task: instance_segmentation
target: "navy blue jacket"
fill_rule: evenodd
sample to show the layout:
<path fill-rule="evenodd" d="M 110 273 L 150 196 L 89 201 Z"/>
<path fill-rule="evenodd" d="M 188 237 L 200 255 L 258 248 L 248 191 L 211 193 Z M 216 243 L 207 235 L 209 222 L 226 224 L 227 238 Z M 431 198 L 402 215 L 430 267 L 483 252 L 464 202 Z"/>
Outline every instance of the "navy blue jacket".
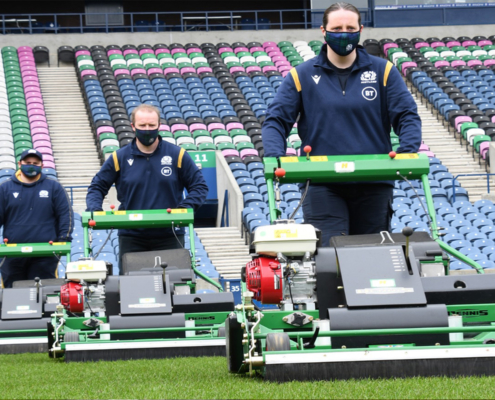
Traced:
<path fill-rule="evenodd" d="M 327 45 L 324 44 L 318 56 L 296 67 L 285 78 L 268 110 L 262 129 L 262 137 L 266 157 L 283 157 L 286 152 L 286 139 L 299 113 L 298 132 L 302 142 L 301 148 L 309 144 L 312 148 L 311 155 L 387 154 L 391 149 L 390 131 L 392 127 L 400 139 L 399 153 L 416 153 L 421 143 L 421 121 L 417 113 L 417 107 L 398 70 L 390 64 L 388 76 L 386 70 L 387 60 L 369 55 L 360 45 L 357 49 L 357 60 L 354 64 L 343 92 L 337 75 L 330 65 L 327 58 Z"/>
<path fill-rule="evenodd" d="M 117 191 L 117 197 L 120 203 L 119 210 L 137 210 L 179 208 L 192 208 L 196 211 L 204 202 L 208 192 L 208 188 L 202 174 L 190 156 L 184 149 L 163 140 L 159 137 L 159 143 L 157 149 L 151 154 L 144 154 L 137 148 L 136 139 L 130 144 L 113 153 L 112 157 L 107 159 L 99 172 L 95 175 L 89 188 L 86 200 L 88 211 L 102 211 L 103 200 L 111 186 L 115 183 Z M 149 229 L 119 229 L 119 235 L 139 237 L 169 237 L 174 235 L 170 228 L 151 228 Z M 184 187 L 188 193 L 187 197 L 183 198 Z M 182 228 L 175 233 L 183 234 Z"/>
<path fill-rule="evenodd" d="M 10 178 L 0 184 L 0 226 L 3 226 L 3 237 L 8 239 L 10 243 L 39 243 L 52 241 L 63 242 L 70 242 L 74 223 L 73 211 L 69 199 L 65 190 L 57 181 L 47 177 L 42 173 L 37 181 L 30 183 L 24 183 L 19 180 L 20 170 Z"/>

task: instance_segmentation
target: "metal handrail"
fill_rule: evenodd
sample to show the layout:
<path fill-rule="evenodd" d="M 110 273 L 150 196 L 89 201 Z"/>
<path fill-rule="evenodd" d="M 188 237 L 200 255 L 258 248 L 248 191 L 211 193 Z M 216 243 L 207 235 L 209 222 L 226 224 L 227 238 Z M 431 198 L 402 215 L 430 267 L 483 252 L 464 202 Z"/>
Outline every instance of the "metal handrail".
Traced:
<path fill-rule="evenodd" d="M 74 33 L 95 32 L 110 33 L 117 29 L 121 32 L 122 28 L 131 32 L 140 31 L 144 28 L 151 32 L 161 32 L 167 30 L 179 31 L 183 32 L 188 30 L 186 22 L 188 16 L 201 16 L 205 18 L 204 23 L 194 23 L 193 29 L 198 28 L 208 31 L 215 29 L 218 25 L 213 25 L 209 22 L 207 17 L 214 17 L 223 16 L 227 22 L 222 25 L 233 31 L 236 27 L 236 21 L 239 15 L 248 20 L 238 26 L 251 26 L 255 30 L 266 29 L 267 23 L 271 29 L 290 29 L 294 27 L 304 27 L 301 29 L 311 29 L 317 26 L 312 20 L 312 14 L 322 14 L 325 9 L 290 9 L 286 10 L 274 9 L 272 10 L 246 10 L 212 11 L 162 12 L 85 13 L 58 13 L 0 14 L 0 33 L 5 34 L 11 29 L 17 31 L 25 29 L 26 33 L 33 34 L 33 30 L 48 30 L 52 33 L 58 34 L 65 33 Z M 105 16 L 105 23 L 99 26 L 95 25 L 83 25 L 85 16 Z M 362 22 L 366 27 L 371 25 L 371 8 L 361 8 L 360 11 L 364 17 Z M 122 16 L 125 20 L 127 16 L 130 24 L 109 24 L 110 17 L 115 15 Z M 58 22 L 69 17 L 79 20 L 79 24 L 72 26 L 58 26 Z M 136 26 L 134 22 L 141 16 L 153 16 L 154 19 L 149 19 L 150 25 Z M 40 21 L 40 17 L 50 17 L 54 23 L 53 27 L 35 25 Z M 259 21 L 267 14 L 278 15 L 280 21 Z M 166 17 L 177 20 L 177 25 L 166 25 L 162 19 Z M 289 14 L 299 13 L 299 21 L 291 22 Z M 18 19 L 27 20 L 27 27 L 21 27 L 17 22 Z M 6 25 L 14 19 L 17 23 L 11 28 Z M 321 25 L 319 19 L 317 25 Z"/>
<path fill-rule="evenodd" d="M 495 175 L 495 173 L 483 173 L 481 174 L 460 174 L 455 176 L 452 180 L 452 202 L 453 204 L 456 200 L 455 199 L 456 195 L 455 190 L 456 186 L 455 183 L 458 177 L 469 176 L 486 176 L 487 180 L 487 193 L 490 193 L 490 187 L 489 176 L 491 176 Z"/>

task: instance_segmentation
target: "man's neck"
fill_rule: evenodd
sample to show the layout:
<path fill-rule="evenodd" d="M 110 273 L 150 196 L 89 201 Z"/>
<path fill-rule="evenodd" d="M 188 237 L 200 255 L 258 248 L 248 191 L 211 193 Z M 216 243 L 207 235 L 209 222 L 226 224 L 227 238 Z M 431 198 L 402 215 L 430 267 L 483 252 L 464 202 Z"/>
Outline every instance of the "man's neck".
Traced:
<path fill-rule="evenodd" d="M 353 52 L 347 56 L 341 56 L 337 54 L 327 45 L 327 57 L 330 62 L 336 67 L 340 69 L 350 68 L 356 59 L 357 55 L 357 51 L 353 49 Z"/>
<path fill-rule="evenodd" d="M 139 140 L 140 139 L 136 139 L 136 144 L 138 149 L 143 153 L 147 154 L 151 154 L 155 151 L 158 146 L 159 142 L 159 139 L 157 138 L 154 143 L 149 146 L 146 146 L 142 144 Z"/>

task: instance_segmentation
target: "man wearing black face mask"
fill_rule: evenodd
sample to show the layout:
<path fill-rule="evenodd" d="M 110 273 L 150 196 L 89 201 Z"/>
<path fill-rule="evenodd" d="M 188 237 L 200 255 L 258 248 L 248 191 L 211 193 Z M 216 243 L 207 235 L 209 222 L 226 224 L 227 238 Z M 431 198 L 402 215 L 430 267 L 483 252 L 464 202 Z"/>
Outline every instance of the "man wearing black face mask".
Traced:
<path fill-rule="evenodd" d="M 34 149 L 24 151 L 21 155 L 19 163 L 19 170 L 9 179 L 0 184 L 0 226 L 3 226 L 3 236 L 10 243 L 29 243 L 70 242 L 73 228 L 73 214 L 69 199 L 64 189 L 57 181 L 47 177 L 42 172 L 42 154 Z M 53 257 L 27 258 L 19 257 L 5 258 L 1 267 L 2 283 L 5 288 L 12 287 L 12 282 L 20 280 L 29 280 L 39 277 L 43 279 L 56 278 L 57 258 Z"/>
<path fill-rule="evenodd" d="M 285 155 L 287 146 L 286 138 L 298 116 L 298 133 L 302 140 L 301 149 L 308 145 L 312 147 L 311 156 L 378 154 L 388 154 L 392 149 L 390 137 L 391 127 L 401 140 L 397 153 L 416 153 L 421 143 L 421 121 L 417 113 L 417 107 L 397 68 L 387 60 L 369 55 L 362 46 L 358 45 L 363 27 L 359 10 L 349 3 L 335 3 L 325 11 L 321 30 L 325 42 L 318 56 L 292 69 L 282 83 L 274 100 L 269 106 L 262 130 L 265 157 L 280 157 Z M 327 247 L 332 236 L 376 233 L 388 230 L 391 217 L 391 201 L 393 193 L 393 182 L 348 182 L 350 183 L 311 184 L 303 204 L 304 220 L 322 230 L 322 244 Z"/>
<path fill-rule="evenodd" d="M 132 143 L 113 153 L 93 179 L 86 198 L 88 211 L 102 211 L 103 200 L 111 186 L 115 183 L 121 210 L 137 210 L 179 208 L 192 208 L 196 211 L 206 199 L 208 188 L 201 172 L 185 150 L 161 139 L 158 134 L 160 115 L 158 108 L 143 104 L 134 109 L 131 117 L 136 136 Z M 119 229 L 119 267 L 122 274 L 121 264 L 122 256 L 128 252 L 163 250 L 184 247 L 184 232 L 182 228 L 174 231 L 170 228 L 151 228 L 149 229 Z M 187 198 L 183 197 L 184 187 L 188 193 Z"/>

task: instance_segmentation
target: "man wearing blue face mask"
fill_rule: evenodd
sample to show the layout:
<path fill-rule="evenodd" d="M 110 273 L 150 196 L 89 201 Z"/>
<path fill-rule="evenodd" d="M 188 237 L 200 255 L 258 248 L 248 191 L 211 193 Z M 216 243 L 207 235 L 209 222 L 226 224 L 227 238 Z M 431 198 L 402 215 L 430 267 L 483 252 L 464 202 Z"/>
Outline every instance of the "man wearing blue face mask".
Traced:
<path fill-rule="evenodd" d="M 88 211 L 102 211 L 103 200 L 111 186 L 115 183 L 121 210 L 137 210 L 179 208 L 192 208 L 196 211 L 206 199 L 208 188 L 202 174 L 188 153 L 183 149 L 162 139 L 158 134 L 160 119 L 159 109 L 150 105 L 142 104 L 134 109 L 131 118 L 136 137 L 130 144 L 113 153 L 93 179 L 88 191 L 86 202 Z M 174 249 L 184 247 L 184 229 L 159 228 L 147 229 L 119 229 L 119 267 L 122 274 L 121 261 L 124 253 L 133 252 Z M 188 193 L 187 198 L 183 197 L 184 187 Z"/>
<path fill-rule="evenodd" d="M 302 141 L 301 149 L 308 145 L 312 147 L 311 155 L 335 155 L 388 154 L 392 149 L 390 137 L 391 127 L 401 140 L 397 153 L 416 153 L 421 143 L 421 121 L 417 113 L 417 107 L 398 70 L 387 60 L 369 55 L 359 43 L 362 27 L 360 13 L 353 5 L 346 3 L 335 3 L 325 11 L 321 30 L 325 42 L 318 56 L 292 69 L 283 82 L 274 100 L 269 107 L 262 129 L 262 136 L 266 157 L 280 157 L 285 155 L 287 146 L 286 139 L 294 123 L 298 118 L 298 133 Z M 322 231 L 322 244 L 327 247 L 332 236 L 376 233 L 388 230 L 392 213 L 393 182 L 351 182 L 349 183 L 311 184 L 303 204 L 305 222 L 313 225 Z"/>
<path fill-rule="evenodd" d="M 49 178 L 42 173 L 42 154 L 33 148 L 22 152 L 19 162 L 19 170 L 10 178 L 0 184 L 0 226 L 3 226 L 3 237 L 10 243 L 29 243 L 70 242 L 73 228 L 73 214 L 69 199 L 64 189 L 56 180 Z M 1 267 L 2 283 L 5 288 L 12 287 L 12 282 L 20 280 L 30 280 L 35 278 L 48 279 L 56 278 L 58 259 L 54 256 L 51 257 L 29 258 L 18 257 L 12 258 L 5 258 Z"/>

